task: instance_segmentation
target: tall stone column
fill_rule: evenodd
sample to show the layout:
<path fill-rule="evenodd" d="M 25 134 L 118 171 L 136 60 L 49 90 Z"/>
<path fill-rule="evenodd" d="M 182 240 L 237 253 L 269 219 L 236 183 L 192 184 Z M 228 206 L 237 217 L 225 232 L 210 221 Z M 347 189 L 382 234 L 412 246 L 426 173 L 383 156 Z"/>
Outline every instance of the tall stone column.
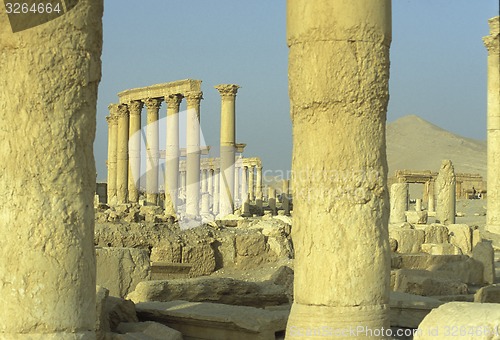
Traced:
<path fill-rule="evenodd" d="M 239 191 L 240 183 L 240 168 L 235 162 L 234 173 L 234 205 L 235 209 L 238 208 L 238 204 L 240 195 L 240 189 Z"/>
<path fill-rule="evenodd" d="M 483 40 L 488 52 L 488 90 L 487 101 L 487 215 L 486 230 L 493 233 L 500 234 L 500 173 L 498 169 L 500 169 L 500 64 L 500 16 L 496 16 L 488 21 L 490 29 L 490 35 L 483 38 Z"/>
<path fill-rule="evenodd" d="M 287 36 L 289 48 L 289 89 L 293 127 L 292 185 L 294 196 L 294 226 L 292 233 L 295 249 L 294 300 L 287 326 L 286 339 L 310 339 L 311 330 L 360 328 L 371 330 L 389 327 L 389 304 L 390 254 L 388 236 L 389 204 L 387 186 L 387 167 L 385 139 L 386 110 L 388 101 L 389 49 L 391 38 L 391 0 L 288 0 L 287 5 Z M 381 338 L 386 336 L 360 332 L 354 337 Z M 322 338 L 342 338 L 331 335 Z M 337 242 L 340 234 L 344 241 Z M 351 338 L 348 333 L 343 338 Z"/>
<path fill-rule="evenodd" d="M 438 222 L 446 225 L 455 223 L 456 199 L 456 178 L 453 165 L 450 160 L 443 160 L 437 177 L 435 183 L 435 194 L 437 198 L 436 215 L 436 222 Z"/>
<path fill-rule="evenodd" d="M 269 186 L 268 191 L 268 201 L 269 207 L 273 216 L 277 214 L 276 203 L 276 189 L 273 187 Z"/>
<path fill-rule="evenodd" d="M 215 169 L 214 174 L 214 187 L 213 202 L 213 206 L 212 211 L 215 216 L 219 213 L 219 202 L 220 178 L 220 169 Z"/>
<path fill-rule="evenodd" d="M 390 192 L 390 224 L 401 223 L 406 222 L 406 215 L 405 213 L 408 209 L 408 183 L 395 183 L 391 185 Z"/>
<path fill-rule="evenodd" d="M 262 182 L 262 166 L 257 166 L 256 169 L 256 198 L 262 200 L 263 196 L 262 187 L 263 180 Z"/>
<path fill-rule="evenodd" d="M 106 119 L 108 123 L 108 155 L 107 166 L 108 170 L 107 183 L 107 200 L 108 204 L 112 204 L 112 202 L 116 201 L 116 197 L 117 155 L 117 131 L 118 125 L 116 107 L 114 104 L 107 106 L 110 111 L 110 115 Z"/>
<path fill-rule="evenodd" d="M 128 171 L 129 167 L 128 160 L 128 148 L 129 126 L 129 113 L 127 105 L 123 104 L 119 104 L 117 107 L 118 127 L 117 136 L 117 180 L 116 178 L 117 186 L 117 203 L 120 204 L 127 203 L 128 197 L 127 198 L 128 190 Z"/>
<path fill-rule="evenodd" d="M 141 112 L 144 104 L 140 101 L 131 101 L 128 105 L 130 115 L 129 134 L 129 162 L 128 201 L 134 203 L 138 203 L 139 199 L 140 177 L 141 149 Z"/>
<path fill-rule="evenodd" d="M 430 212 L 434 213 L 435 211 L 435 196 L 434 181 L 432 178 L 429 182 L 428 191 L 428 212 Z"/>
<path fill-rule="evenodd" d="M 241 189 L 241 203 L 242 205 L 247 201 L 248 193 L 248 186 L 247 182 L 248 167 L 246 166 L 242 166 Z"/>
<path fill-rule="evenodd" d="M 220 203 L 219 214 L 223 216 L 234 213 L 234 183 L 235 169 L 234 165 L 235 161 L 235 104 L 236 95 L 240 86 L 232 84 L 222 84 L 214 87 L 219 91 L 221 98 L 221 117 L 220 140 L 220 166 L 221 170 L 220 187 Z"/>
<path fill-rule="evenodd" d="M 290 180 L 287 179 L 282 181 L 282 207 L 286 216 L 290 215 L 290 205 L 289 188 Z"/>
<path fill-rule="evenodd" d="M 186 171 L 181 171 L 180 176 L 181 182 L 180 186 L 180 190 L 185 197 L 186 193 Z"/>
<path fill-rule="evenodd" d="M 186 154 L 186 214 L 192 217 L 199 217 L 200 193 L 200 157 L 201 153 L 200 146 L 200 102 L 202 98 L 202 92 L 191 91 L 184 94 L 187 102 L 187 133 L 186 137 L 187 141 Z"/>
<path fill-rule="evenodd" d="M 159 153 L 159 125 L 158 121 L 159 117 L 159 109 L 161 105 L 161 100 L 158 98 L 149 98 L 144 101 L 147 111 L 146 142 L 147 163 L 146 164 L 146 205 L 158 205 L 158 175 Z"/>
<path fill-rule="evenodd" d="M 175 94 L 164 98 L 167 104 L 166 131 L 166 151 L 165 160 L 166 164 L 164 181 L 165 185 L 165 215 L 176 216 L 177 205 L 178 189 L 179 185 L 178 181 L 179 175 L 179 158 L 180 154 L 179 141 L 179 109 L 183 96 L 180 94 Z"/>
<path fill-rule="evenodd" d="M 0 6 L 0 71 L 0 114 L 2 125 L 0 132 L 0 197 L 4 198 L 0 207 L 0 250 L 0 293 L 2 304 L 0 311 L 0 339 L 95 339 L 94 328 L 96 319 L 95 296 L 94 213 L 93 203 L 96 177 L 93 145 L 95 134 L 97 89 L 101 74 L 102 21 L 103 1 L 80 0 L 74 8 L 56 19 L 13 34 L 4 5 Z M 44 14 L 38 13 L 30 17 L 36 19 Z"/>
<path fill-rule="evenodd" d="M 252 163 L 248 168 L 248 192 L 250 202 L 255 200 L 255 193 L 254 188 L 255 184 L 254 179 L 254 166 Z"/>

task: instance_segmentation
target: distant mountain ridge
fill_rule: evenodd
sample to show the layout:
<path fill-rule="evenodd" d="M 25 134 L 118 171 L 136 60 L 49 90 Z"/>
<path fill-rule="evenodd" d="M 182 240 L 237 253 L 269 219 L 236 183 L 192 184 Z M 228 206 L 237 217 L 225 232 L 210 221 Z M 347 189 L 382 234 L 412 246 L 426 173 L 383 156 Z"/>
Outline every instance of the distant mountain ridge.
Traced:
<path fill-rule="evenodd" d="M 387 124 L 387 154 L 389 169 L 389 177 L 394 176 L 396 170 L 404 169 L 411 170 L 425 170 L 438 171 L 443 159 L 451 159 L 457 173 L 479 173 L 486 181 L 486 167 L 487 155 L 486 142 L 468 138 L 449 132 L 415 115 L 407 115 Z"/>

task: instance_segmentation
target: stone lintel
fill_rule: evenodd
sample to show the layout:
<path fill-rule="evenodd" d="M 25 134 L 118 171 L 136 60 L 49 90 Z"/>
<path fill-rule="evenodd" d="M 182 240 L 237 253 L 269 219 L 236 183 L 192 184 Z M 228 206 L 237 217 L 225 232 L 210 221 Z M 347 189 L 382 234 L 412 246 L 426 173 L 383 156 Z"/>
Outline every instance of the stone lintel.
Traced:
<path fill-rule="evenodd" d="M 118 93 L 120 103 L 127 103 L 134 100 L 141 100 L 145 98 L 164 98 L 170 95 L 175 94 L 183 94 L 187 92 L 192 91 L 198 92 L 201 91 L 201 80 L 186 79 L 166 83 L 158 84 L 140 88 L 129 89 Z"/>

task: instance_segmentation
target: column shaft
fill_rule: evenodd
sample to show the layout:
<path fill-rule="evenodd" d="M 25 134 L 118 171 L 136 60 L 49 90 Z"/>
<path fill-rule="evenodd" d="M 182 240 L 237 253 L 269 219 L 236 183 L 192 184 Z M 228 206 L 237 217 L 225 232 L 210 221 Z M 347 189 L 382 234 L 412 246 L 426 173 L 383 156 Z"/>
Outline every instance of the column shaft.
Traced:
<path fill-rule="evenodd" d="M 390 255 L 388 237 L 389 205 L 387 187 L 387 167 L 385 137 L 386 111 L 388 102 L 389 50 L 391 38 L 391 0 L 386 0 L 287 0 L 287 36 L 289 48 L 289 90 L 293 128 L 292 186 L 294 197 L 294 225 L 292 232 L 295 248 L 294 300 L 287 326 L 286 339 L 311 339 L 307 330 L 356 328 L 361 325 L 366 329 L 389 328 L 389 299 Z M 380 332 L 366 338 L 386 338 Z M 368 334 L 356 334 L 360 338 Z M 339 234 L 344 241 L 338 242 Z"/>
<path fill-rule="evenodd" d="M 500 16 L 496 16 L 488 21 L 490 28 L 490 35 L 483 38 L 484 43 L 488 51 L 488 56 L 487 63 L 488 67 L 487 94 L 487 216 L 486 229 L 490 232 L 500 234 L 500 173 L 498 169 L 500 169 Z"/>
<path fill-rule="evenodd" d="M 219 91 L 221 98 L 221 117 L 220 140 L 220 166 L 221 170 L 220 187 L 220 203 L 219 214 L 223 216 L 234 213 L 234 178 L 235 172 L 234 168 L 235 158 L 235 100 L 237 91 L 240 86 L 232 84 L 222 84 L 214 87 Z"/>
<path fill-rule="evenodd" d="M 140 101 L 131 101 L 128 105 L 130 115 L 129 134 L 129 160 L 128 193 L 128 201 L 134 203 L 138 203 L 139 199 L 140 180 L 141 174 L 140 175 L 141 151 L 141 111 L 144 104 Z"/>
<path fill-rule="evenodd" d="M 96 177 L 93 144 L 95 135 L 97 90 L 101 72 L 102 24 L 103 1 L 80 0 L 72 10 L 51 21 L 14 33 L 4 7 L 0 5 L 0 49 L 2 53 L 0 60 L 0 112 L 2 123 L 0 131 L 0 195 L 3 199 L 0 208 L 0 250 L 0 293 L 2 304 L 0 311 L 0 339 L 34 340 L 55 339 L 95 339 L 96 306 L 95 300 L 94 209 L 93 205 Z M 32 14 L 32 19 L 43 14 Z"/>
<path fill-rule="evenodd" d="M 216 215 L 219 213 L 219 206 L 220 198 L 219 200 L 220 194 L 219 195 L 220 185 L 220 169 L 216 169 L 214 173 L 214 190 L 213 209 L 213 214 Z"/>
<path fill-rule="evenodd" d="M 254 189 L 255 185 L 254 178 L 254 165 L 250 165 L 248 168 L 248 193 L 250 201 L 254 201 L 255 199 L 255 194 Z"/>
<path fill-rule="evenodd" d="M 110 105 L 109 107 L 110 111 L 110 116 L 106 117 L 108 124 L 108 155 L 107 166 L 108 170 L 107 183 L 107 201 L 109 205 L 114 201 L 116 201 L 116 197 L 117 155 L 117 133 L 118 123 L 116 113 L 114 109 L 114 106 Z"/>
<path fill-rule="evenodd" d="M 243 205 L 244 201 L 245 203 L 247 199 L 248 188 L 247 179 L 248 168 L 247 166 L 243 166 L 241 176 L 242 174 L 241 181 L 241 204 Z"/>
<path fill-rule="evenodd" d="M 180 154 L 179 143 L 179 107 L 183 97 L 181 94 L 168 96 L 165 99 L 168 105 L 166 122 L 167 126 L 165 163 L 166 163 L 164 184 L 165 182 L 165 214 L 175 216 L 177 208 L 178 190 L 179 185 L 178 181 L 179 175 L 179 158 Z"/>
<path fill-rule="evenodd" d="M 390 192 L 390 223 L 401 223 L 406 222 L 406 212 L 408 209 L 408 183 L 395 183 L 391 185 Z"/>
<path fill-rule="evenodd" d="M 184 94 L 187 102 L 187 132 L 186 137 L 187 141 L 186 150 L 186 202 L 186 214 L 192 217 L 199 217 L 200 193 L 200 109 L 200 102 L 202 98 L 202 92 L 189 92 Z"/>
<path fill-rule="evenodd" d="M 129 113 L 127 105 L 121 104 L 117 105 L 118 115 L 117 149 L 117 203 L 120 204 L 127 203 L 128 197 L 127 198 L 128 190 L 128 170 L 129 166 L 128 161 L 128 148 L 129 126 Z"/>
<path fill-rule="evenodd" d="M 161 100 L 157 98 L 149 98 L 145 100 L 145 105 L 147 109 L 146 143 L 147 162 L 146 165 L 146 205 L 158 205 L 158 194 L 159 190 L 158 185 L 158 175 L 159 153 L 159 109 L 161 104 Z"/>

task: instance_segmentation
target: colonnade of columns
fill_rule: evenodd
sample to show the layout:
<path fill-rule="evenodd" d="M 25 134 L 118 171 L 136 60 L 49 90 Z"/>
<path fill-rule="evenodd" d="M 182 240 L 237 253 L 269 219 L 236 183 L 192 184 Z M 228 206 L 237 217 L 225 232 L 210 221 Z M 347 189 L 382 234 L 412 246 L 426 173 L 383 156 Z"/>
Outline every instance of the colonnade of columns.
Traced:
<path fill-rule="evenodd" d="M 160 96 L 140 98 L 109 105 L 108 130 L 108 202 L 112 204 L 139 203 L 141 170 L 145 173 L 146 186 L 145 205 L 160 205 L 159 170 L 160 159 L 159 140 L 159 125 L 160 109 L 163 102 L 167 105 L 166 123 L 165 177 L 164 181 L 165 193 L 164 206 L 166 215 L 175 215 L 179 204 L 179 197 L 185 198 L 185 214 L 190 217 L 200 217 L 200 210 L 206 210 L 203 195 L 207 192 L 208 180 L 212 189 L 217 184 L 217 197 L 211 196 L 210 202 L 211 212 L 224 216 L 234 212 L 235 204 L 240 204 L 241 192 L 250 192 L 250 200 L 262 199 L 262 164 L 257 158 L 250 163 L 237 167 L 234 162 L 243 162 L 241 157 L 245 144 L 237 144 L 235 134 L 235 99 L 239 86 L 232 84 L 223 84 L 215 86 L 221 97 L 220 158 L 217 169 L 211 169 L 211 176 L 201 171 L 200 118 L 200 102 L 202 98 L 202 92 L 189 90 L 170 93 L 166 91 Z M 179 145 L 179 109 L 183 99 L 186 99 L 187 109 L 186 146 L 185 153 L 184 170 L 180 171 L 180 158 L 182 154 Z M 146 169 L 141 169 L 141 116 L 143 108 L 146 108 L 147 118 L 145 149 Z M 256 185 L 253 179 L 244 182 L 252 185 L 242 191 L 240 177 L 253 176 L 256 167 Z M 150 91 L 142 91 L 149 95 Z"/>
<path fill-rule="evenodd" d="M 173 214 L 178 201 L 169 197 L 176 197 L 178 182 L 178 174 L 180 150 L 179 145 L 179 108 L 183 97 L 187 102 L 188 122 L 186 134 L 187 138 L 187 167 L 188 189 L 191 194 L 187 196 L 187 202 L 188 212 L 197 215 L 199 177 L 200 167 L 200 148 L 199 111 L 202 91 L 187 91 L 183 93 L 166 94 L 162 97 L 146 98 L 125 103 L 109 105 L 110 114 L 107 118 L 108 124 L 108 202 L 117 204 L 126 203 L 138 203 L 141 172 L 141 116 L 143 107 L 146 108 L 147 115 L 146 138 L 146 167 L 146 205 L 157 205 L 159 201 L 159 160 L 160 156 L 159 143 L 159 115 L 162 102 L 167 104 L 166 168 L 164 181 L 168 198 L 164 201 L 167 214 Z"/>

